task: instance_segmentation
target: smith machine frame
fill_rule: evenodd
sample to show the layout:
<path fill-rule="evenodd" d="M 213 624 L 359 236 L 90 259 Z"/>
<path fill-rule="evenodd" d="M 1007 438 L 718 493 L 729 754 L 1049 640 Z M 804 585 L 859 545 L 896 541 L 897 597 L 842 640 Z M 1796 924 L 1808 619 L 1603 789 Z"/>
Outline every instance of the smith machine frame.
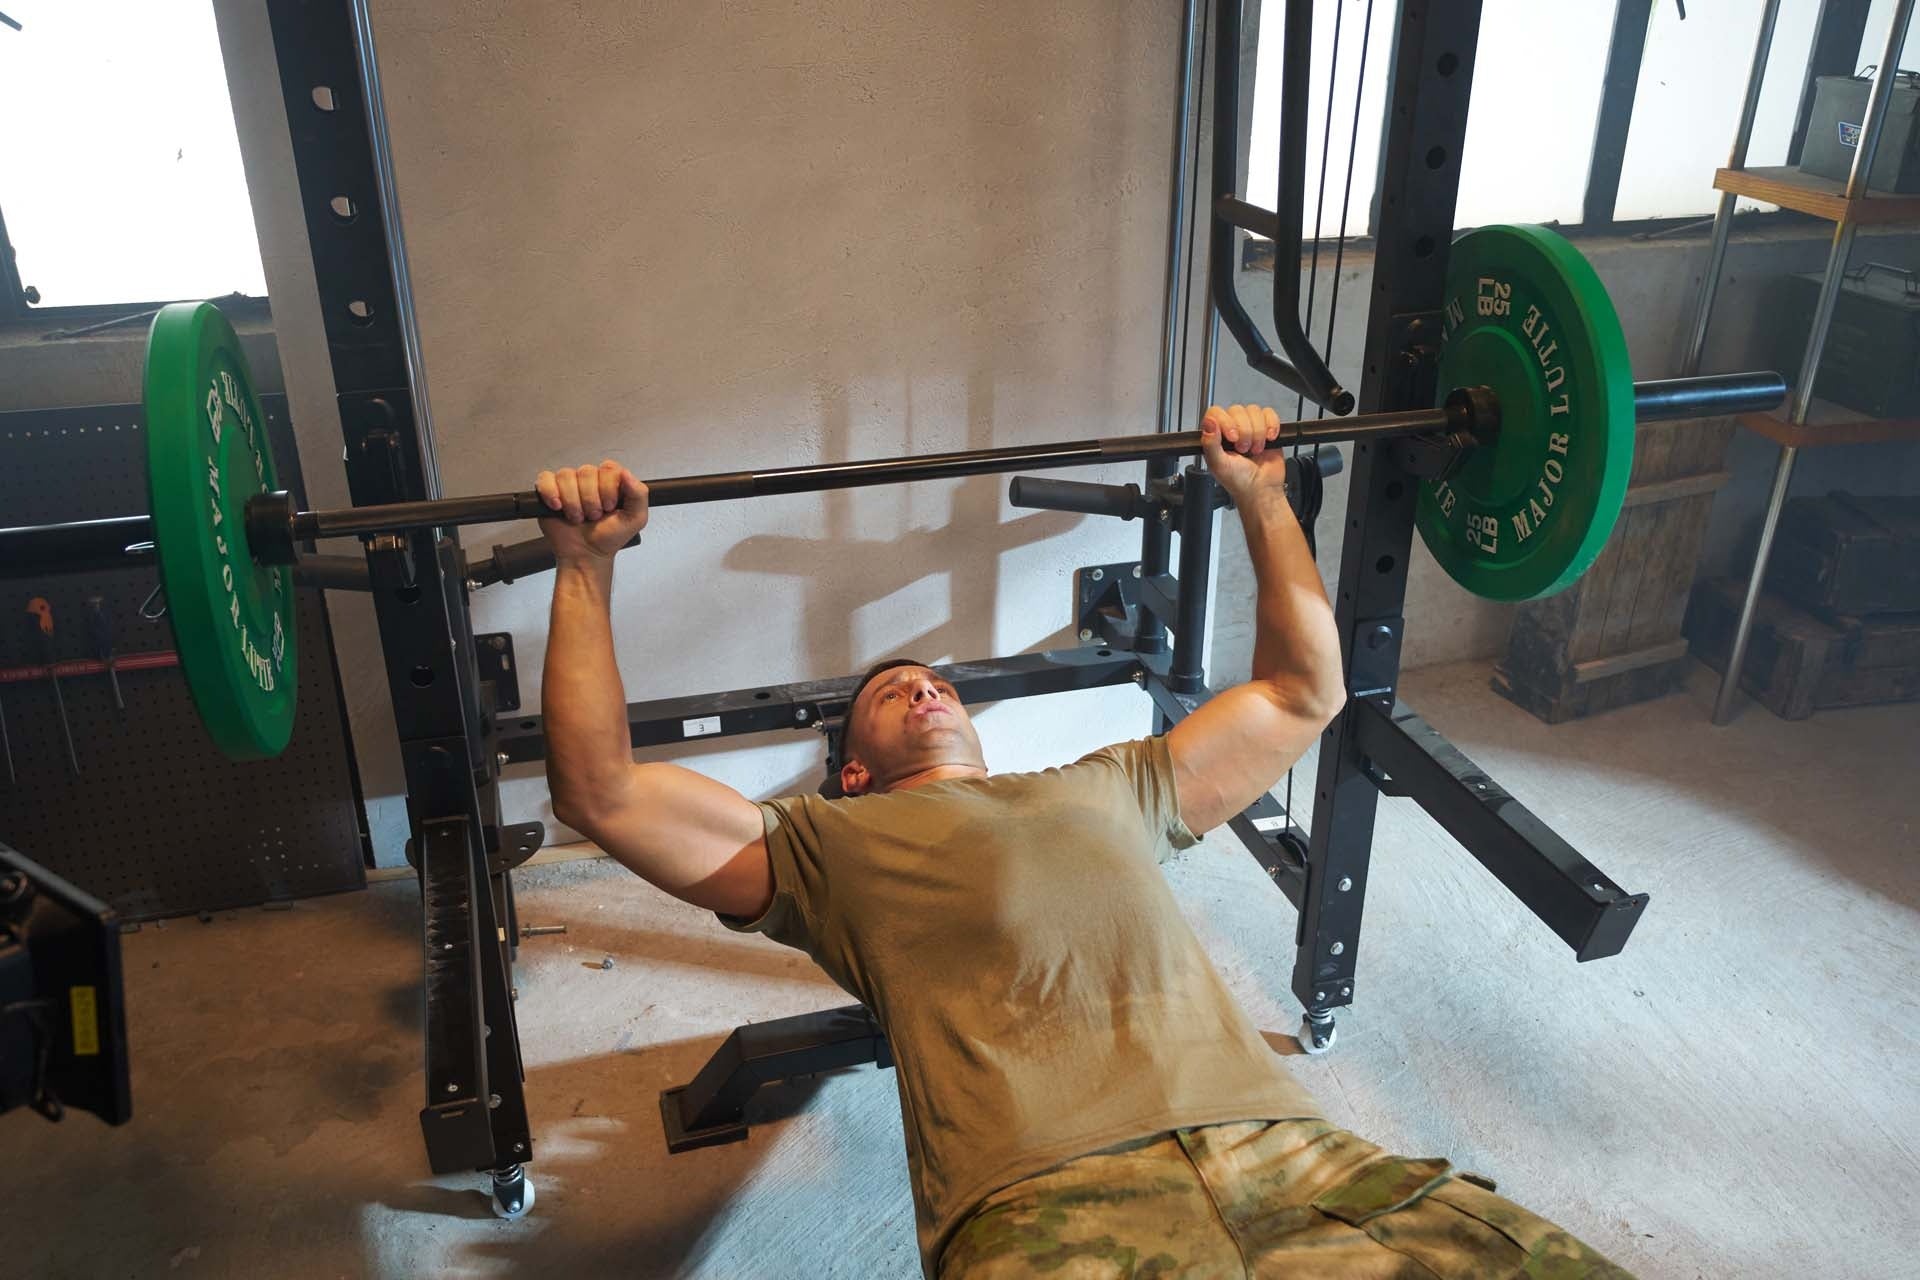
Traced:
<path fill-rule="evenodd" d="M 1211 392 L 1216 316 L 1262 374 L 1336 412 L 1424 409 L 1435 404 L 1437 339 L 1481 9 L 1480 0 L 1405 0 L 1395 24 L 1374 229 L 1376 248 L 1359 396 L 1339 386 L 1302 330 L 1297 297 L 1311 0 L 1268 1 L 1287 28 L 1278 210 L 1257 210 L 1236 196 L 1242 0 L 1188 0 L 1180 48 L 1159 429 L 1178 429 L 1190 282 L 1189 219 L 1210 232 L 1204 391 Z M 343 572 L 338 585 L 372 587 L 406 773 L 412 856 L 422 885 L 426 1009 L 425 1139 L 433 1171 L 489 1170 L 502 1212 L 524 1210 L 530 1137 L 510 986 L 516 928 L 510 874 L 545 838 L 540 824 L 503 824 L 497 790 L 502 767 L 545 758 L 541 718 L 519 715 L 510 636 L 473 634 L 470 593 L 544 567 L 537 542 L 470 557 L 450 528 L 371 537 L 365 577 Z M 1336 609 L 1350 700 L 1323 739 L 1310 835 L 1268 796 L 1229 824 L 1298 913 L 1292 989 L 1306 1011 L 1301 1038 L 1314 1051 L 1332 1044 L 1335 1010 L 1353 1002 L 1376 805 L 1381 794 L 1411 797 L 1585 961 L 1619 952 L 1648 900 L 1617 886 L 1396 698 L 1417 485 L 1398 444 L 1355 440 Z M 365 0 L 269 0 L 268 4 L 338 396 L 350 486 L 356 506 L 437 498 L 439 486 Z M 1209 697 L 1202 667 L 1215 513 L 1226 499 L 1203 468 L 1149 461 L 1143 488 L 1016 478 L 1014 503 L 1143 520 L 1140 560 L 1081 568 L 1075 592 L 1081 647 L 942 667 L 967 703 L 1132 683 L 1150 695 L 1161 733 Z M 879 1028 L 860 1005 L 736 1028 L 694 1080 L 660 1097 L 669 1146 L 676 1151 L 745 1137 L 747 1101 L 764 1082 L 891 1058 Z M 634 747 L 784 729 L 826 731 L 844 714 L 852 677 L 632 703 L 628 711 Z M 1241 228 L 1276 240 L 1275 354 L 1236 297 L 1233 268 Z M 1202 195 L 1193 138 L 1198 128 L 1197 66 L 1210 28 L 1214 55 L 1212 189 Z M 1330 473 L 1342 458 L 1324 452 L 1291 464 Z"/>

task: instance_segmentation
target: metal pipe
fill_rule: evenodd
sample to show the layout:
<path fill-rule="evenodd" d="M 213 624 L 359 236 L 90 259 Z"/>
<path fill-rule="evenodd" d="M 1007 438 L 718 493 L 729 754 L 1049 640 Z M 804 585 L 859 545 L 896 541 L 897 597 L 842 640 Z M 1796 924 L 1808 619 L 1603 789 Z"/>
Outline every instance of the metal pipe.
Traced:
<path fill-rule="evenodd" d="M 1723 725 L 1731 718 L 1750 638 L 1751 627 L 1765 575 L 1775 529 L 1789 489 L 1798 449 L 1788 446 L 1782 448 L 1747 587 L 1712 715 L 1713 723 Z M 1837 225 L 1827 267 L 1819 293 L 1799 377 L 1788 417 L 1794 424 L 1804 424 L 1811 405 L 1819 364 L 1856 230 L 1854 223 L 1844 217 Z M 1855 161 L 1855 173 L 1867 148 L 1865 135 Z M 1904 0 L 1903 7 L 1910 11 L 1914 0 Z"/>
<path fill-rule="evenodd" d="M 1207 196 L 1201 178 L 1202 153 L 1198 141 L 1206 108 L 1207 65 L 1203 52 L 1208 46 L 1217 0 L 1189 0 L 1187 42 L 1182 51 L 1182 101 L 1178 124 L 1179 214 L 1184 231 L 1174 249 L 1179 266 L 1177 295 L 1170 286 L 1170 301 L 1176 317 L 1169 339 L 1169 365 L 1163 376 L 1160 432 L 1173 432 L 1180 427 L 1185 406 L 1187 357 L 1192 345 L 1190 333 L 1193 306 L 1194 228 L 1203 221 L 1211 233 L 1211 218 L 1202 212 Z M 1144 574 L 1164 574 L 1169 564 L 1171 529 L 1165 519 L 1144 520 L 1140 560 Z M 1135 652 L 1160 654 L 1166 650 L 1166 625 L 1150 609 L 1142 608 L 1135 637 Z M 1152 494 L 1178 474 L 1177 458 L 1149 458 L 1144 469 L 1146 491 Z M 1204 314 L 1211 318 L 1212 305 L 1203 285 L 1201 304 Z"/>
<path fill-rule="evenodd" d="M 1008 499 L 1010 505 L 1021 508 L 1053 510 L 1114 517 L 1124 520 L 1155 518 L 1162 505 L 1145 497 L 1137 485 L 1113 485 L 1048 479 L 1034 476 L 1015 476 L 1009 484 Z M 1311 453 L 1303 453 L 1286 459 L 1288 495 L 1299 494 L 1301 473 L 1311 470 L 1323 479 L 1342 473 L 1345 458 L 1338 448 L 1329 446 Z"/>
<path fill-rule="evenodd" d="M 407 254 L 371 18 L 367 0 L 352 0 L 352 17 L 367 124 L 383 226 L 388 248 L 397 320 L 411 392 L 417 440 L 422 462 L 421 483 L 429 498 L 440 497 L 440 484 L 424 361 L 411 292 Z"/>
<path fill-rule="evenodd" d="M 1770 57 L 1771 42 L 1774 36 L 1781 0 L 1766 0 L 1746 88 L 1746 92 L 1728 164 L 1729 169 L 1745 168 L 1748 148 L 1763 90 L 1766 67 Z"/>
<path fill-rule="evenodd" d="M 1339 384 L 1304 329 L 1311 317 L 1303 318 L 1300 295 L 1300 271 L 1306 194 L 1305 168 L 1312 56 L 1314 0 L 1285 0 L 1283 70 L 1275 217 L 1275 274 L 1272 313 L 1276 336 L 1291 363 L 1311 388 L 1309 397 L 1338 416 L 1352 412 L 1355 397 Z"/>
<path fill-rule="evenodd" d="M 1732 645 L 1712 713 L 1712 722 L 1717 725 L 1728 724 L 1737 694 L 1750 636 L 1751 625 L 1764 577 L 1764 571 L 1781 512 L 1786 498 L 1797 453 L 1796 447 L 1782 447 L 1761 528 L 1759 542 L 1736 627 Z"/>
<path fill-rule="evenodd" d="M 1726 724 L 1731 717 L 1750 638 L 1752 620 L 1761 590 L 1780 514 L 1787 497 L 1798 450 L 1789 446 L 1781 450 L 1745 594 L 1713 712 L 1713 723 Z M 1884 49 L 1861 127 L 1861 135 L 1850 170 L 1846 193 L 1849 201 L 1864 197 L 1883 130 L 1916 0 L 1896 0 Z M 1856 230 L 1850 209 L 1837 223 L 1789 413 L 1790 422 L 1803 426 L 1810 410 L 1833 311 L 1844 278 Z"/>
<path fill-rule="evenodd" d="M 1728 415 L 1745 412 L 1764 412 L 1784 402 L 1788 388 L 1781 374 L 1769 371 L 1645 381 L 1634 384 L 1636 421 L 1654 421 Z"/>
<path fill-rule="evenodd" d="M 1214 216 L 1236 227 L 1275 241 L 1280 239 L 1280 220 L 1275 212 L 1259 208 L 1233 195 L 1219 196 L 1214 203 Z"/>
<path fill-rule="evenodd" d="M 292 569 L 293 580 L 298 586 L 367 592 L 372 590 L 371 567 L 363 556 L 302 555 L 296 560 Z"/>
<path fill-rule="evenodd" d="M 1293 363 L 1274 353 L 1239 299 L 1235 279 L 1236 226 L 1216 213 L 1219 200 L 1234 199 L 1238 180 L 1238 135 L 1242 0 L 1217 0 L 1212 153 L 1212 201 L 1209 205 L 1208 295 L 1253 368 L 1293 392 L 1344 415 L 1354 405 L 1351 393 L 1339 386 L 1302 331 L 1298 311 L 1298 271 L 1304 174 L 1294 172 L 1304 151 L 1305 85 L 1310 48 L 1307 41 L 1292 38 L 1296 26 L 1303 26 L 1310 37 L 1311 17 L 1309 0 L 1288 0 L 1287 69 L 1282 81 L 1282 137 L 1275 233 L 1276 274 L 1274 318 L 1279 337 Z M 1289 151 L 1288 130 L 1302 132 L 1297 154 Z M 1291 263 L 1292 286 L 1282 283 Z M 1293 300 L 1290 314 L 1282 295 Z"/>
<path fill-rule="evenodd" d="M 1253 367 L 1297 394 L 1310 394 L 1305 381 L 1293 367 L 1273 353 L 1238 298 L 1233 279 L 1233 251 L 1237 241 L 1235 226 L 1219 216 L 1215 207 L 1220 199 L 1234 197 L 1238 185 L 1237 119 L 1242 0 L 1218 0 L 1213 38 L 1215 67 L 1211 178 L 1213 200 L 1209 202 L 1209 226 L 1207 291 L 1214 310 L 1221 315 Z M 1276 276 L 1282 264 L 1276 245 Z"/>
<path fill-rule="evenodd" d="M 1861 134 L 1850 171 L 1846 195 L 1849 201 L 1864 196 L 1886 120 L 1892 91 L 1899 78 L 1899 66 L 1915 6 L 1915 0 L 1896 0 L 1886 42 L 1861 126 Z"/>
<path fill-rule="evenodd" d="M 1174 431 L 1179 400 L 1178 359 L 1190 282 L 1189 257 L 1186 251 L 1187 208 L 1189 201 L 1189 172 L 1196 115 L 1193 101 L 1197 30 L 1202 0 L 1185 0 L 1178 78 L 1178 113 L 1175 119 L 1163 327 L 1159 422 L 1161 431 Z"/>
<path fill-rule="evenodd" d="M 1705 276 L 1680 370 L 1683 375 L 1690 376 L 1699 372 L 1737 204 L 1735 193 L 1722 192 L 1716 211 Z M 1735 170 L 1744 168 L 1761 95 L 1781 0 L 1768 0 L 1762 16 L 1740 116 L 1727 167 Z"/>
<path fill-rule="evenodd" d="M 1714 219 L 1707 263 L 1686 349 L 1680 364 L 1681 374 L 1688 376 L 1697 374 L 1702 362 L 1708 330 L 1727 251 L 1737 198 L 1733 192 L 1722 192 Z"/>
<path fill-rule="evenodd" d="M 1214 403 L 1217 378 L 1217 359 L 1219 346 L 1220 318 L 1217 311 L 1210 316 L 1204 340 L 1202 365 L 1204 373 L 1203 388 L 1203 400 L 1210 406 Z"/>
<path fill-rule="evenodd" d="M 1010 505 L 1022 508 L 1051 510 L 1116 517 L 1123 520 L 1139 518 L 1152 519 L 1156 515 L 1155 504 L 1146 498 L 1137 485 L 1112 485 L 1058 480 L 1028 476 L 1015 476 L 1009 485 L 1008 498 Z"/>
<path fill-rule="evenodd" d="M 1813 313 L 1812 322 L 1790 405 L 1789 420 L 1795 424 L 1804 424 L 1811 406 L 1819 368 L 1838 295 L 1842 286 L 1857 227 L 1850 219 L 1844 218 L 1836 225 L 1826 269 Z M 1867 150 L 1863 136 L 1862 152 Z"/>

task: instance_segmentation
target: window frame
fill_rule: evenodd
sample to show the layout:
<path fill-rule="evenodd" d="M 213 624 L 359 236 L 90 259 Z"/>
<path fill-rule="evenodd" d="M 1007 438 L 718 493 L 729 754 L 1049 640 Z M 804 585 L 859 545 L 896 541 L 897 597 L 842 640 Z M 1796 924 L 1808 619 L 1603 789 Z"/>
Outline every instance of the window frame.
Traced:
<path fill-rule="evenodd" d="M 1692 225 L 1710 226 L 1713 214 L 1620 220 L 1614 217 L 1641 66 L 1655 0 L 1617 0 L 1580 222 L 1548 224 L 1572 239 L 1639 236 L 1651 238 L 1684 233 Z M 1852 72 L 1866 27 L 1872 0 L 1821 0 L 1787 159 L 1789 165 L 1798 163 L 1811 116 L 1816 77 Z M 27 295 L 0 207 L 0 324 L 19 323 L 84 325 L 155 310 L 172 300 L 37 307 Z M 1787 210 L 1743 212 L 1738 216 L 1743 229 L 1817 223 L 1821 220 Z M 1249 237 L 1242 252 L 1242 268 L 1273 269 L 1272 242 Z M 223 297 L 242 316 L 268 314 L 267 299 L 232 293 Z M 1372 244 L 1370 235 L 1350 237 L 1348 244 L 1363 251 Z"/>
<path fill-rule="evenodd" d="M 19 274 L 14 248 L 5 221 L 4 208 L 0 208 L 0 326 L 11 328 L 29 327 L 43 329 L 85 328 L 118 320 L 127 321 L 126 327 L 133 330 L 135 321 L 173 302 L 204 300 L 193 298 L 38 306 L 28 298 L 28 289 Z M 242 321 L 263 321 L 271 318 L 269 298 L 233 293 L 214 297 L 231 319 Z"/>
<path fill-rule="evenodd" d="M 1711 210 L 1695 215 L 1625 219 L 1615 218 L 1628 138 L 1653 8 L 1661 0 L 1617 0 L 1591 151 L 1581 221 L 1546 223 L 1570 239 L 1657 238 L 1709 230 L 1715 217 Z M 1822 0 L 1815 26 L 1787 158 L 1790 165 L 1799 163 L 1812 112 L 1816 80 L 1821 76 L 1854 72 L 1873 0 Z M 1737 211 L 1737 229 L 1754 230 L 1782 226 L 1824 226 L 1825 220 L 1786 209 Z M 1274 256 L 1272 242 L 1249 236 L 1242 242 L 1241 269 L 1273 270 Z M 1366 253 L 1374 244 L 1370 233 L 1347 238 L 1348 247 Z M 1303 241 L 1303 250 L 1312 252 L 1317 243 L 1310 237 Z M 1317 245 L 1329 251 L 1336 241 L 1322 238 Z"/>
<path fill-rule="evenodd" d="M 1662 230 L 1700 219 L 1693 217 L 1617 220 L 1618 194 L 1648 33 L 1656 0 L 1616 0 L 1615 14 L 1589 163 L 1580 223 L 1555 226 L 1568 235 L 1622 235 Z M 1787 157 L 1787 165 L 1798 165 L 1811 117 L 1818 76 L 1853 73 L 1866 30 L 1872 0 L 1820 0 Z M 1747 227 L 1820 220 L 1784 210 L 1741 214 L 1742 224 Z M 1711 221 L 1711 212 L 1698 217 Z"/>

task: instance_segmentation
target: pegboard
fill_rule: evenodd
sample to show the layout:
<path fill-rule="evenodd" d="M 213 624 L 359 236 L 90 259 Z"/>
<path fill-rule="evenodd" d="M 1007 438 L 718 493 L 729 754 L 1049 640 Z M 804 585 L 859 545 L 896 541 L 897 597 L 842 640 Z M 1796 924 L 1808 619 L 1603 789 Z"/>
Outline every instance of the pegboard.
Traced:
<path fill-rule="evenodd" d="M 53 690 L 46 678 L 0 683 L 14 779 L 0 759 L 0 839 L 136 920 L 363 888 L 369 847 L 323 594 L 303 589 L 298 594 L 299 685 L 295 728 L 287 752 L 272 760 L 236 764 L 217 752 L 201 724 L 178 666 L 118 670 L 124 710 L 118 709 L 106 674 L 62 676 L 61 684 L 80 772 L 71 769 Z M 36 524 L 146 513 L 148 509 L 143 410 L 126 405 L 0 413 L 0 525 Z M 139 611 L 158 583 L 157 568 L 149 566 L 38 579 L 0 579 L 0 667 L 39 665 L 44 653 L 26 602 L 44 596 L 54 609 L 56 658 L 63 661 L 96 657 L 84 607 L 88 596 L 102 597 L 117 657 L 173 651 L 171 629 Z M 302 494 L 284 395 L 261 397 L 283 485 Z"/>

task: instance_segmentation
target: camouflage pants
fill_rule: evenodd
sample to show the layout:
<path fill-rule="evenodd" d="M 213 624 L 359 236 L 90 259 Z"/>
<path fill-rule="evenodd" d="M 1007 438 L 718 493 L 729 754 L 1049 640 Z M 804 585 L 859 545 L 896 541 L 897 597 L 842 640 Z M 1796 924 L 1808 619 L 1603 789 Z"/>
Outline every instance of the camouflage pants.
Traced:
<path fill-rule="evenodd" d="M 1179 1131 L 1085 1156 L 990 1195 L 951 1236 L 941 1256 L 939 1280 L 1000 1280 L 1036 1276 L 1068 1280 L 1161 1277 L 1201 1278 L 1302 1277 L 1415 1278 L 1572 1277 L 1632 1280 L 1626 1273 L 1562 1230 L 1495 1194 L 1484 1180 L 1452 1174 L 1446 1160 L 1399 1158 L 1322 1120 L 1231 1123 Z"/>

